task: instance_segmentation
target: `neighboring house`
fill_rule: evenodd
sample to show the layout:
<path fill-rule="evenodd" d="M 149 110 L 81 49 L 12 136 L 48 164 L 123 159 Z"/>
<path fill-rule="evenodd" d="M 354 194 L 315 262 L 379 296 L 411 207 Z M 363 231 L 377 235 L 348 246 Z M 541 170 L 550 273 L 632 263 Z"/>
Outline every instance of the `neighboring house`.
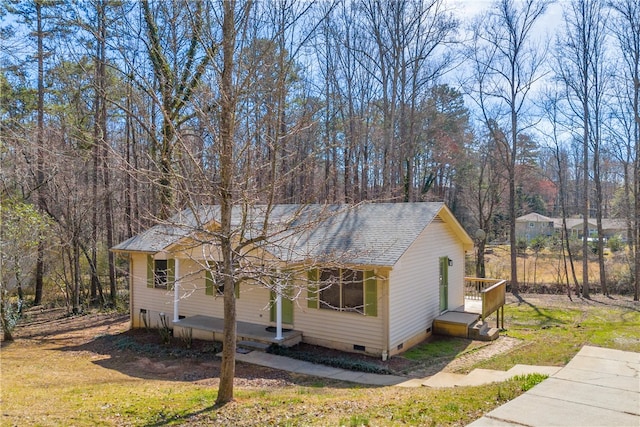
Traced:
<path fill-rule="evenodd" d="M 516 219 L 516 234 L 517 238 L 524 238 L 528 241 L 540 235 L 544 236 L 561 235 L 563 224 L 562 218 L 551 218 L 535 213 L 530 213 Z M 627 241 L 627 228 L 624 220 L 610 219 L 603 219 L 603 238 L 609 239 L 615 236 L 620 237 L 623 241 Z M 583 222 L 582 218 L 567 218 L 566 223 L 569 235 L 574 238 L 581 239 L 583 235 Z M 588 222 L 589 234 L 588 238 L 597 238 L 597 220 L 589 217 Z"/>
<path fill-rule="evenodd" d="M 523 238 L 529 241 L 539 236 L 548 237 L 554 235 L 554 219 L 535 213 L 532 213 L 516 218 L 516 237 L 519 239 Z"/>
<path fill-rule="evenodd" d="M 464 307 L 465 252 L 473 249 L 473 241 L 443 203 L 371 203 L 351 207 L 340 205 L 325 206 L 275 205 L 269 216 L 273 238 L 263 244 L 244 248 L 245 254 L 252 254 L 253 270 L 287 272 L 285 284 L 280 273 L 278 283 L 268 288 L 271 278 L 244 280 L 236 289 L 238 322 L 258 329 L 275 328 L 275 338 L 281 339 L 282 327 L 297 332 L 303 342 L 349 351 L 357 351 L 387 357 L 401 352 L 431 335 L 434 319 L 444 312 Z M 218 286 L 215 264 L 220 258 L 215 241 L 208 237 L 218 228 L 219 208 L 202 207 L 198 212 L 183 211 L 164 225 L 157 225 L 114 247 L 113 251 L 128 255 L 130 264 L 130 311 L 132 327 L 157 326 L 162 312 L 170 327 L 194 327 L 193 337 L 215 339 L 215 332 L 196 335 L 196 320 L 214 322 L 223 318 L 223 297 Z M 238 227 L 244 219 L 244 231 L 248 238 L 254 236 L 265 217 L 259 212 L 265 207 L 253 207 L 247 212 L 234 209 L 232 223 Z M 279 289 L 290 298 L 277 298 L 273 289 Z"/>
<path fill-rule="evenodd" d="M 613 219 L 602 219 L 603 237 L 606 240 L 614 237 L 618 237 L 627 242 L 627 226 L 625 220 Z M 580 218 L 569 218 L 565 221 L 567 222 L 567 227 L 571 236 L 576 238 L 581 239 L 583 235 L 583 220 Z M 597 220 L 594 218 L 589 218 L 588 222 L 589 234 L 588 238 L 595 239 L 598 237 L 597 224 Z M 562 229 L 562 218 L 555 220 L 556 233 L 560 234 Z"/>

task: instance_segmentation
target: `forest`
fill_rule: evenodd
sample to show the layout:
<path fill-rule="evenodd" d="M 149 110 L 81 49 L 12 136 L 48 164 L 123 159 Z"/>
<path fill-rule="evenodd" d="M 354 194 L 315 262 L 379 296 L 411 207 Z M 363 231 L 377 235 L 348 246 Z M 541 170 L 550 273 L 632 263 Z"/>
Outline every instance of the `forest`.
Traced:
<path fill-rule="evenodd" d="M 476 241 L 481 254 L 488 243 L 503 243 L 511 246 L 511 290 L 517 290 L 515 218 L 533 211 L 547 216 L 584 218 L 584 235 L 590 235 L 588 217 L 597 220 L 599 237 L 603 218 L 626 220 L 631 282 L 638 300 L 640 193 L 640 5 L 637 0 L 495 1 L 475 15 L 466 14 L 462 2 L 439 0 L 267 0 L 139 0 L 13 0 L 0 3 L 0 170 L 3 313 L 12 297 L 39 305 L 49 296 L 63 296 L 76 313 L 86 306 L 115 306 L 126 285 L 126 260 L 118 260 L 109 248 L 189 206 L 219 204 L 224 217 L 234 206 L 379 202 L 444 201 Z M 599 277 L 589 277 L 588 268 L 576 280 L 577 292 L 589 297 L 589 281 L 607 293 L 603 238 L 597 238 Z M 594 249 L 583 238 L 577 253 L 567 253 L 584 264 Z M 223 217 L 220 239 L 224 248 L 233 232 Z M 563 255 L 570 249 L 568 234 L 559 239 Z M 228 278 L 233 284 L 232 259 L 228 260 Z"/>

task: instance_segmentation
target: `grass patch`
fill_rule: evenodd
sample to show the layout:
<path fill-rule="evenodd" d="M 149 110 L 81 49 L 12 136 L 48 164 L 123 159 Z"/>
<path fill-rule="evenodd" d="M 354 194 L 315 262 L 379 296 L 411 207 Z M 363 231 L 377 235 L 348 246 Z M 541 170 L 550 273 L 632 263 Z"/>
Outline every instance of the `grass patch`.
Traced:
<path fill-rule="evenodd" d="M 473 368 L 507 369 L 516 364 L 562 366 L 572 359 L 583 346 L 592 345 L 629 351 L 640 352 L 640 338 L 637 331 L 640 330 L 640 307 L 632 308 L 616 304 L 615 300 L 610 301 L 604 300 L 606 305 L 599 302 L 576 300 L 572 302 L 567 299 L 559 303 L 542 306 L 537 299 L 505 305 L 505 334 L 523 340 L 524 345 L 506 354 L 502 354 L 476 364 Z"/>
<path fill-rule="evenodd" d="M 533 373 L 532 374 L 520 375 L 514 377 L 514 380 L 521 383 L 521 391 L 525 392 L 532 388 L 543 381 L 549 376 L 545 374 Z"/>
<path fill-rule="evenodd" d="M 144 344 L 135 344 L 123 334 L 98 336 L 96 340 L 106 340 L 116 351 L 98 354 L 82 348 L 62 349 L 62 345 L 49 338 L 21 339 L 0 348 L 2 367 L 0 372 L 2 411 L 2 425 L 39 426 L 75 425 L 80 426 L 218 425 L 232 426 L 279 425 L 285 426 L 314 425 L 380 426 L 423 425 L 467 425 L 498 406 L 514 398 L 544 380 L 544 374 L 519 376 L 504 382 L 475 387 L 444 389 L 357 386 L 328 379 L 301 380 L 297 375 L 281 383 L 257 386 L 246 377 L 238 378 L 235 401 L 223 407 L 214 406 L 217 387 L 212 377 L 204 381 L 175 380 L 165 375 L 143 375 L 136 371 L 137 356 L 151 350 Z M 506 333 L 524 339 L 525 345 L 484 363 L 485 367 L 505 370 L 517 363 L 552 365 L 563 365 L 585 344 L 640 352 L 640 314 L 638 305 L 576 301 L 556 305 L 542 303 L 532 298 L 518 303 L 511 303 L 505 309 Z M 414 350 L 414 359 L 449 358 L 472 350 L 467 340 L 443 339 Z M 165 347 L 155 346 L 154 361 L 161 357 L 174 358 L 169 354 L 158 354 Z M 124 360 L 119 364 L 113 363 L 119 356 Z M 127 369 L 113 368 L 126 365 Z"/>
<path fill-rule="evenodd" d="M 452 359 L 470 351 L 472 351 L 481 346 L 467 339 L 451 337 L 433 336 L 429 341 L 414 347 L 402 354 L 407 359 L 415 361 L 425 361 L 431 359 L 447 358 Z"/>
<path fill-rule="evenodd" d="M 344 418 L 340 420 L 340 425 L 343 426 L 355 427 L 368 426 L 370 425 L 370 421 L 368 417 L 360 415 L 352 415 L 348 418 Z"/>

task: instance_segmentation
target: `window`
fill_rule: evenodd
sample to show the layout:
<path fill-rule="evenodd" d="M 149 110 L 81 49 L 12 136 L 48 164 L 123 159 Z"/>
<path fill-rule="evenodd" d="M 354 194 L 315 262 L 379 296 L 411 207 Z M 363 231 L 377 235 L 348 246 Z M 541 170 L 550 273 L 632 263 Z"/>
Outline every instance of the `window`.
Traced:
<path fill-rule="evenodd" d="M 340 269 L 324 269 L 320 271 L 320 308 L 331 309 L 341 309 L 340 298 Z"/>
<path fill-rule="evenodd" d="M 222 272 L 222 266 L 220 262 L 210 261 L 207 264 L 207 268 L 205 271 L 205 295 L 224 296 L 224 278 Z M 234 293 L 237 300 L 240 296 L 240 283 L 235 283 Z"/>
<path fill-rule="evenodd" d="M 169 289 L 174 281 L 175 269 L 175 259 L 154 259 L 152 255 L 148 255 L 147 260 L 147 286 L 151 288 L 165 289 Z"/>
<path fill-rule="evenodd" d="M 529 225 L 530 228 L 535 228 L 535 224 L 534 222 L 530 222 Z"/>
<path fill-rule="evenodd" d="M 168 265 L 167 260 L 154 260 L 154 287 L 166 289 L 167 285 Z"/>
<path fill-rule="evenodd" d="M 224 295 L 224 284 L 223 279 L 220 273 L 220 264 L 217 262 L 207 262 L 207 269 L 205 273 L 205 291 L 206 295 Z"/>
<path fill-rule="evenodd" d="M 362 312 L 364 305 L 364 296 L 363 275 L 363 271 L 349 270 L 343 270 L 342 293 L 342 306 L 344 309 Z"/>
<path fill-rule="evenodd" d="M 363 271 L 344 269 L 324 269 L 320 271 L 319 300 L 319 308 L 364 313 L 364 292 Z"/>
<path fill-rule="evenodd" d="M 377 280 L 375 272 L 371 270 L 363 271 L 332 268 L 334 269 L 312 269 L 307 272 L 307 307 L 311 309 L 322 309 L 354 312 L 373 317 L 377 316 L 378 299 Z"/>

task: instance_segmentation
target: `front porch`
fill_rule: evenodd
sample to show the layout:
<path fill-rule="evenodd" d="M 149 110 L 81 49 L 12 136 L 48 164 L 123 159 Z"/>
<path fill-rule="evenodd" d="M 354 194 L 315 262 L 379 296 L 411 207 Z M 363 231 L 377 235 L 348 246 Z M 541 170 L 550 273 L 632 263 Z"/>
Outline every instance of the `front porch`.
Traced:
<path fill-rule="evenodd" d="M 239 347 L 265 348 L 272 344 L 277 344 L 282 346 L 289 347 L 299 343 L 302 339 L 302 332 L 290 329 L 282 329 L 282 339 L 277 339 L 275 327 L 241 321 L 237 321 L 237 342 Z M 201 315 L 197 315 L 181 319 L 173 323 L 174 335 L 189 334 L 192 338 L 213 341 L 222 341 L 224 328 L 224 319 Z"/>

